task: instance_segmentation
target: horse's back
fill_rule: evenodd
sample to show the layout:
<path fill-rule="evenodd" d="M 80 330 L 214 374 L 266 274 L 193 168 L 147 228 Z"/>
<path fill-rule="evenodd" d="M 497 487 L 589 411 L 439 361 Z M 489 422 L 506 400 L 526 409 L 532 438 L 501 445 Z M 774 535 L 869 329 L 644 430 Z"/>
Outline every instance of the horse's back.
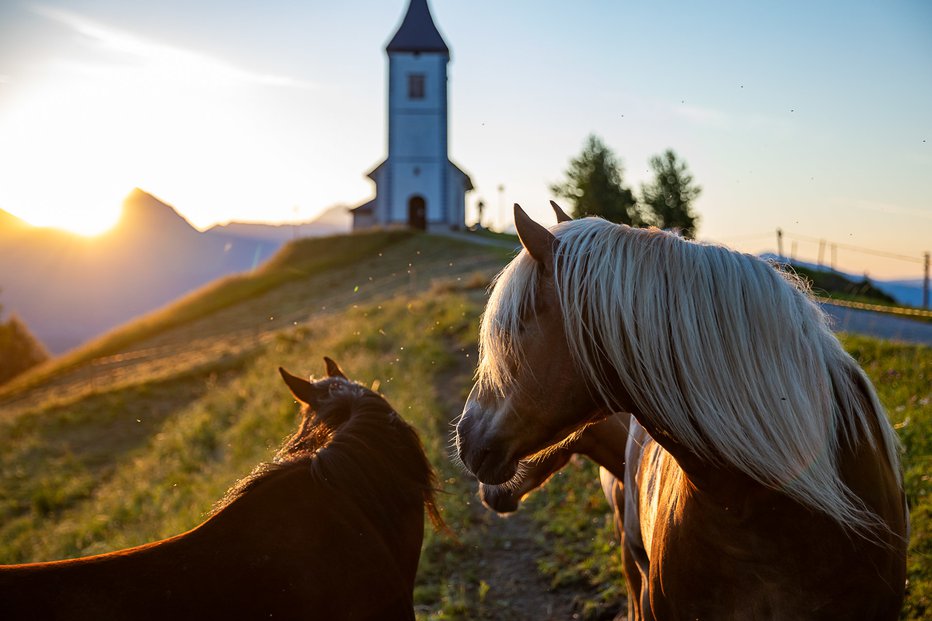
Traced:
<path fill-rule="evenodd" d="M 374 527 L 370 517 L 334 495 L 288 493 L 289 485 L 279 491 L 271 487 L 257 487 L 247 498 L 250 502 L 234 504 L 192 531 L 164 541 L 106 555 L 57 562 L 0 567 L 0 607 L 2 619 L 110 619 L 241 618 L 398 619 L 413 619 L 413 577 L 397 560 L 385 538 L 393 536 Z M 291 476 L 307 483 L 306 476 L 298 471 Z"/>

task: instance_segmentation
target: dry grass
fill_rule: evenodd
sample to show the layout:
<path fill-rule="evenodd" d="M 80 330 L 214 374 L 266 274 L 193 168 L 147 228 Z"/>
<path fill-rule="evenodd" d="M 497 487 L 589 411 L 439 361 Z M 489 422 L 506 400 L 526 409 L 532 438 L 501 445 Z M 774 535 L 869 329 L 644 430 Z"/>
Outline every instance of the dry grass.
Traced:
<path fill-rule="evenodd" d="M 296 407 L 275 373 L 280 364 L 296 373 L 323 373 L 322 355 L 333 356 L 354 377 L 379 388 L 419 433 L 443 480 L 442 509 L 459 542 L 431 533 L 426 537 L 416 593 L 419 619 L 495 618 L 498 613 L 486 596 L 498 586 L 484 583 L 475 551 L 492 539 L 494 524 L 476 505 L 474 482 L 448 459 L 449 421 L 457 414 L 471 381 L 478 316 L 484 304 L 484 285 L 509 257 L 507 252 L 428 236 L 392 233 L 359 249 L 353 243 L 308 241 L 280 256 L 267 273 L 291 274 L 272 285 L 217 285 L 76 353 L 0 394 L 0 563 L 42 560 L 100 552 L 172 535 L 194 526 L 236 479 L 270 456 L 296 424 Z M 618 556 L 593 467 L 574 464 L 529 502 L 536 527 L 540 570 L 555 587 L 580 596 L 579 614 L 597 619 L 621 601 Z M 851 337 L 844 340 L 874 381 L 906 448 L 906 479 L 912 510 L 913 532 L 910 561 L 910 592 L 904 619 L 922 619 L 929 615 L 932 579 L 930 540 L 932 453 L 932 356 L 929 349 Z M 331 243 L 325 262 L 316 243 Z M 225 290 L 223 302 L 208 299 Z M 292 260 L 305 268 L 291 270 Z"/>

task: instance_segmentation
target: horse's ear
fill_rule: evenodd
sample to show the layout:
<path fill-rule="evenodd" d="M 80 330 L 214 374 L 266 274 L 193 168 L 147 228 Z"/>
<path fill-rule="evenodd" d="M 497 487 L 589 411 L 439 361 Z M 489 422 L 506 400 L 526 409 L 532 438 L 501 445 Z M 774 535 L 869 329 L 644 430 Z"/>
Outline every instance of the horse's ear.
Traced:
<path fill-rule="evenodd" d="M 558 223 L 566 222 L 573 220 L 555 201 L 551 200 L 550 203 L 555 213 Z"/>
<path fill-rule="evenodd" d="M 553 273 L 553 258 L 556 239 L 552 233 L 544 227 L 530 218 L 516 202 L 514 209 L 515 226 L 522 245 L 533 258 L 544 267 L 546 271 Z"/>
<path fill-rule="evenodd" d="M 294 376 L 279 366 L 279 371 L 282 377 L 295 399 L 302 403 L 315 406 L 320 397 L 327 395 L 327 390 L 319 388 L 310 382 L 301 378 Z"/>
<path fill-rule="evenodd" d="M 346 375 L 335 361 L 330 358 L 325 356 L 324 359 L 326 365 L 327 373 L 328 377 L 334 378 L 334 377 L 338 378 L 347 379 Z"/>

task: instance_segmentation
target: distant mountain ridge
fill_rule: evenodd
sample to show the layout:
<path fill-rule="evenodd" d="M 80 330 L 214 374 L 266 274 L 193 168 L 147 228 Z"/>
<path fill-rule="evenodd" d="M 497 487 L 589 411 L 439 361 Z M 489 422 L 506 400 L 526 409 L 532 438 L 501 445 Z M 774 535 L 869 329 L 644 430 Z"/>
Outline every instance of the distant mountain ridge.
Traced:
<path fill-rule="evenodd" d="M 336 205 L 326 210 L 309 222 L 281 224 L 272 224 L 234 221 L 226 224 L 216 225 L 206 231 L 207 233 L 283 242 L 302 237 L 317 237 L 336 234 L 350 233 L 352 226 L 352 217 L 347 207 L 343 205 Z"/>
<path fill-rule="evenodd" d="M 199 232 L 168 204 L 137 187 L 125 198 L 121 218 L 112 230 L 96 238 L 85 238 L 55 229 L 32 227 L 9 213 L 0 210 L 0 303 L 7 312 L 18 315 L 52 353 L 61 353 L 138 315 L 157 308 L 206 283 L 229 274 L 251 270 L 274 253 L 289 237 L 248 234 L 259 229 L 244 229 L 243 234 L 229 235 L 222 229 Z M 301 226 L 302 235 L 330 229 L 330 223 L 316 228 L 311 223 Z"/>

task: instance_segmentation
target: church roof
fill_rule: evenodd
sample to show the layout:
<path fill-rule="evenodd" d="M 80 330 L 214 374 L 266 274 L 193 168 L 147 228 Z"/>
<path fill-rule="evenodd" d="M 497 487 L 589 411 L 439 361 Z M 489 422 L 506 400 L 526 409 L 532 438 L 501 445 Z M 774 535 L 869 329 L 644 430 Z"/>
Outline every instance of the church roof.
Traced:
<path fill-rule="evenodd" d="M 369 214 L 373 213 L 376 203 L 376 199 L 371 199 L 355 207 L 348 210 L 351 212 L 357 212 L 361 214 Z"/>
<path fill-rule="evenodd" d="M 473 184 L 469 175 L 458 166 L 451 160 L 448 161 L 451 167 L 462 176 L 465 183 L 464 185 L 467 192 L 475 189 Z"/>
<path fill-rule="evenodd" d="M 407 11 L 400 26 L 386 47 L 386 52 L 437 52 L 449 55 L 449 49 L 433 21 L 427 0 L 410 0 Z"/>

